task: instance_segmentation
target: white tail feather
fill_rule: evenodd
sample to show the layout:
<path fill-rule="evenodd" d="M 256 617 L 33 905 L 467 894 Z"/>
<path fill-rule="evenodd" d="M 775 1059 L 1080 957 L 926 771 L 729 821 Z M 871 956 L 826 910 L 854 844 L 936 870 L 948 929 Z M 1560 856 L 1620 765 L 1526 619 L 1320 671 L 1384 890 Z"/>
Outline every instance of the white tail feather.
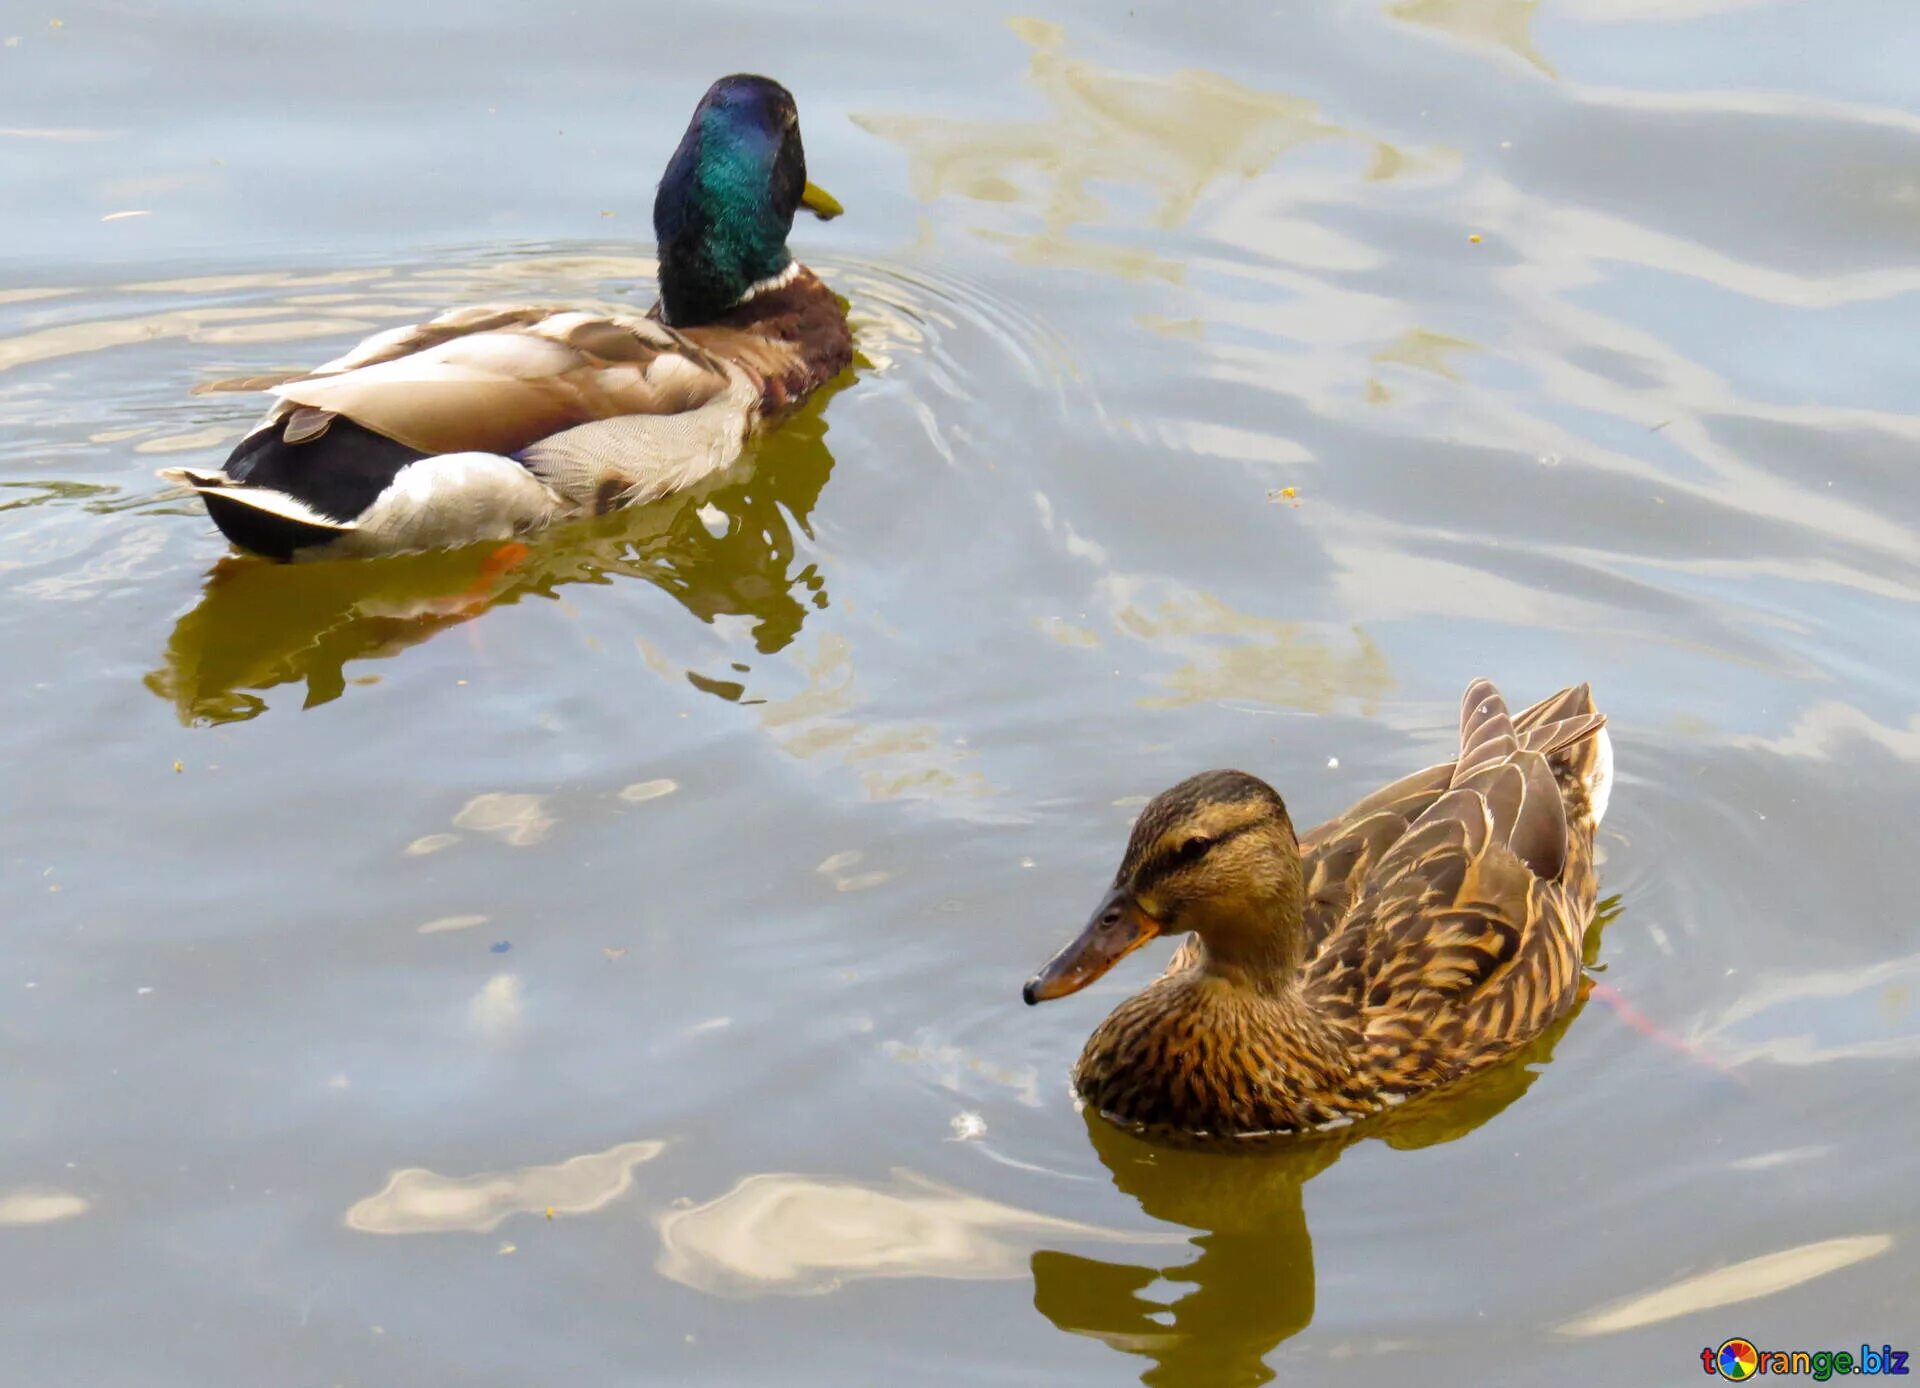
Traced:
<path fill-rule="evenodd" d="M 1594 734 L 1595 754 L 1594 764 L 1585 786 L 1594 826 L 1599 826 L 1608 806 L 1613 780 L 1613 754 L 1609 735 L 1604 726 Z"/>
<path fill-rule="evenodd" d="M 222 499 L 308 526 L 344 533 L 356 529 L 354 522 L 341 521 L 317 511 L 299 499 L 279 490 L 236 483 L 223 473 L 211 473 L 184 467 L 161 469 L 158 476 L 189 487 L 197 493 L 218 492 Z"/>

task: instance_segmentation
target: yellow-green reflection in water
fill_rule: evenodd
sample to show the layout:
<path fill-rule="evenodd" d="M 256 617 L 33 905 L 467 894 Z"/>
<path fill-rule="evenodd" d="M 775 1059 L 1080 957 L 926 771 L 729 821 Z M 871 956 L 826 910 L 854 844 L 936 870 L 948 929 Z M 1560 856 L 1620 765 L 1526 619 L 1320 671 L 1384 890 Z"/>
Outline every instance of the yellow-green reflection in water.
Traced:
<path fill-rule="evenodd" d="M 976 121 L 887 113 L 857 114 L 855 123 L 907 152 L 917 197 L 927 201 L 952 194 L 985 204 L 1036 205 L 1044 225 L 1038 233 L 1011 233 L 995 227 L 976 227 L 976 235 L 1004 246 L 1023 263 L 1098 271 L 1129 279 L 1183 280 L 1185 265 L 1142 248 L 1074 234 L 1076 228 L 1103 223 L 1108 210 L 1091 185 L 1106 184 L 1142 188 L 1156 201 L 1148 222 L 1157 230 L 1181 227 L 1213 184 L 1227 178 L 1253 179 L 1293 149 L 1328 139 L 1357 142 L 1371 153 L 1370 178 L 1387 179 L 1452 161 L 1438 152 L 1419 156 L 1332 122 L 1305 98 L 1247 87 L 1219 73 L 1189 68 L 1165 75 L 1119 71 L 1067 56 L 1065 30 L 1038 18 L 1012 18 L 1007 23 L 1031 51 L 1027 77 L 1048 108 L 1032 121 Z"/>
<path fill-rule="evenodd" d="M 1576 1006 L 1537 1039 L 1495 1068 L 1378 1117 L 1334 1132 L 1222 1149 L 1215 1146 L 1180 1147 L 1142 1140 L 1089 1112 L 1084 1114 L 1089 1138 L 1116 1186 L 1156 1220 L 1196 1231 L 1189 1242 L 1198 1255 L 1175 1263 L 1108 1262 L 1065 1250 L 1041 1249 L 1031 1259 L 1037 1309 L 1059 1328 L 1154 1361 L 1141 1377 L 1148 1384 L 1264 1383 L 1273 1377 L 1264 1357 L 1312 1323 L 1315 1305 L 1314 1251 L 1303 1204 L 1303 1187 L 1355 1143 L 1376 1136 L 1395 1149 L 1413 1150 L 1460 1139 L 1489 1121 L 1526 1093 L 1586 1004 L 1589 988 L 1584 983 Z M 1621 913 L 1618 898 L 1603 899 L 1585 943 L 1584 958 L 1593 963 L 1604 928 Z M 1185 1289 L 1165 1301 L 1146 1294 L 1160 1284 Z"/>
<path fill-rule="evenodd" d="M 1558 77 L 1553 67 L 1540 53 L 1532 40 L 1531 25 L 1540 0 L 1394 0 L 1385 10 L 1386 15 L 1406 23 L 1434 30 L 1460 42 L 1500 48 L 1549 78 Z"/>
<path fill-rule="evenodd" d="M 1413 328 L 1373 354 L 1373 361 L 1409 366 L 1451 380 L 1460 379 L 1452 359 L 1461 354 L 1479 351 L 1479 344 L 1459 337 L 1420 328 Z"/>
<path fill-rule="evenodd" d="M 1236 608 L 1211 591 L 1146 573 L 1115 568 L 1106 544 L 1082 533 L 1042 492 L 1035 497 L 1044 531 L 1067 553 L 1096 572 L 1087 607 L 1075 622 L 1056 616 L 1036 620 L 1036 628 L 1061 646 L 1089 653 L 1101 652 L 1106 638 L 1086 623 L 1098 608 L 1114 636 L 1139 642 L 1161 655 L 1182 662 L 1154 679 L 1165 691 L 1139 700 L 1144 709 L 1176 709 L 1202 702 L 1245 703 L 1321 714 L 1349 704 L 1369 716 L 1398 684 L 1381 647 L 1362 625 L 1336 627 L 1285 620 Z"/>
<path fill-rule="evenodd" d="M 1342 649 L 1299 624 L 1236 611 L 1212 594 L 1192 591 L 1163 601 L 1150 609 L 1129 604 L 1114 611 L 1115 625 L 1130 635 L 1191 659 L 1163 677 L 1172 692 L 1142 701 L 1148 708 L 1177 708 L 1200 701 L 1241 700 L 1315 712 L 1329 712 L 1346 700 L 1369 712 L 1396 684 L 1381 651 L 1362 628 L 1352 628 L 1352 650 Z"/>
<path fill-rule="evenodd" d="M 81 501 L 112 496 L 116 489 L 110 486 L 55 479 L 42 481 L 14 481 L 0 482 L 0 504 L 0 512 L 39 506 L 54 502 Z"/>
<path fill-rule="evenodd" d="M 756 443 L 726 481 L 640 508 L 562 527 L 520 543 L 371 561 L 277 564 L 231 555 L 213 566 L 198 603 L 175 624 L 161 666 L 146 677 L 151 691 L 172 701 L 183 722 L 222 723 L 255 717 L 266 709 L 265 690 L 304 680 L 308 708 L 344 694 L 351 662 L 391 656 L 493 609 L 530 595 L 551 598 L 566 584 L 638 579 L 667 592 L 704 623 L 732 615 L 749 619 L 755 645 L 762 653 L 780 652 L 796 638 L 809 612 L 827 606 L 825 580 L 813 564 L 799 562 L 795 528 L 804 532 L 833 466 L 823 412 L 830 389 Z M 689 680 L 724 697 L 739 697 L 739 687 L 688 673 Z"/>

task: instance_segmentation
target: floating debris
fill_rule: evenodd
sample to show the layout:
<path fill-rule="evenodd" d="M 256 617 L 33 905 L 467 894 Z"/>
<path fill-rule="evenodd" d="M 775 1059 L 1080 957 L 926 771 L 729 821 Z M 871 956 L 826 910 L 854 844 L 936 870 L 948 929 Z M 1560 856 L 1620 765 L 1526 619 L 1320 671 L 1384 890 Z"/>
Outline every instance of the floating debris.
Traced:
<path fill-rule="evenodd" d="M 864 855 L 860 850 L 846 850 L 831 855 L 816 866 L 815 871 L 830 880 L 837 891 L 846 892 L 870 889 L 891 880 L 892 874 L 884 870 L 855 873 L 848 871 L 862 862 Z"/>
<path fill-rule="evenodd" d="M 1174 1236 L 1142 1235 L 1071 1221 L 993 1201 L 898 1169 L 885 1185 L 842 1178 L 771 1173 L 750 1175 L 725 1194 L 701 1204 L 672 1209 L 658 1219 L 661 1247 L 655 1269 L 671 1281 L 716 1296 L 820 1295 L 869 1278 L 1016 1279 L 1028 1277 L 1031 1249 L 1062 1238 L 1088 1243 L 1172 1242 Z"/>
<path fill-rule="evenodd" d="M 557 1214 L 584 1215 L 603 1209 L 631 1189 L 635 1167 L 658 1156 L 666 1146 L 660 1141 L 638 1140 L 550 1164 L 452 1177 L 421 1168 L 409 1168 L 393 1172 L 382 1190 L 355 1203 L 344 1216 L 347 1227 L 358 1232 L 385 1235 L 446 1233 L 454 1231 L 491 1232 L 510 1217 L 544 1211 L 550 1220 Z"/>
<path fill-rule="evenodd" d="M 620 800 L 630 803 L 642 803 L 672 794 L 679 788 L 677 782 L 669 778 L 659 778 L 628 785 L 617 794 Z"/>
<path fill-rule="evenodd" d="M 537 794 L 490 792 L 469 799 L 452 820 L 456 828 L 494 834 L 510 846 L 522 847 L 540 843 L 547 835 L 555 821 L 545 810 L 546 797 Z"/>
<path fill-rule="evenodd" d="M 441 917 L 417 927 L 417 933 L 424 934 L 442 933 L 470 928 L 487 923 L 489 918 L 485 915 L 468 914 Z"/>
<path fill-rule="evenodd" d="M 46 1224 L 76 1217 L 86 1212 L 90 1201 L 75 1193 L 54 1189 L 26 1187 L 0 1193 L 0 1227 Z"/>

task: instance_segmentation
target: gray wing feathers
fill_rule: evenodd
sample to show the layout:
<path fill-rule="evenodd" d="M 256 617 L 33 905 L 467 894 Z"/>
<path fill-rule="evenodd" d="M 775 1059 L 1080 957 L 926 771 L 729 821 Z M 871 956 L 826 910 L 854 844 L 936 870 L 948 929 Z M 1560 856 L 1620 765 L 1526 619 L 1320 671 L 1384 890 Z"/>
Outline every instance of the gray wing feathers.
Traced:
<path fill-rule="evenodd" d="M 1590 734 L 1605 721 L 1598 714 L 1574 712 L 1587 701 L 1583 686 L 1566 692 L 1522 714 L 1522 730 L 1518 735 L 1501 695 L 1489 681 L 1480 678 L 1470 685 L 1462 701 L 1460 755 L 1451 780 L 1452 790 L 1477 792 L 1486 802 L 1494 842 L 1504 842 L 1538 877 L 1554 881 L 1562 873 L 1569 850 L 1565 800 L 1549 760 L 1552 754 Z"/>

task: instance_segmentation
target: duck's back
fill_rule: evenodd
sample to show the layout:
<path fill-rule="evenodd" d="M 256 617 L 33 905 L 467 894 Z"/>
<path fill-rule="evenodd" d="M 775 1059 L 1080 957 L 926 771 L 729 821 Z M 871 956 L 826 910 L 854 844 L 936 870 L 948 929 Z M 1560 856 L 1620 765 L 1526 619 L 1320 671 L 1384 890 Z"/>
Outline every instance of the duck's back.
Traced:
<path fill-rule="evenodd" d="M 685 337 L 650 319 L 529 306 L 469 308 L 369 339 L 337 361 L 275 387 L 280 403 L 269 418 L 288 420 L 283 441 L 295 447 L 324 430 L 332 417 L 341 417 L 425 455 L 471 452 L 511 455 L 570 427 L 624 415 L 669 416 L 696 409 L 727 391 L 732 382 L 726 365 Z"/>
<path fill-rule="evenodd" d="M 1459 758 L 1395 782 L 1301 840 L 1309 876 L 1307 992 L 1320 1015 L 1348 1036 L 1358 1058 L 1352 1087 L 1391 1101 L 1491 1063 L 1537 1035 L 1575 1001 L 1580 977 L 1582 939 L 1594 911 L 1593 832 L 1603 812 L 1612 763 L 1603 724 L 1585 685 L 1568 689 L 1510 719 L 1494 686 L 1482 679 L 1463 698 Z"/>

